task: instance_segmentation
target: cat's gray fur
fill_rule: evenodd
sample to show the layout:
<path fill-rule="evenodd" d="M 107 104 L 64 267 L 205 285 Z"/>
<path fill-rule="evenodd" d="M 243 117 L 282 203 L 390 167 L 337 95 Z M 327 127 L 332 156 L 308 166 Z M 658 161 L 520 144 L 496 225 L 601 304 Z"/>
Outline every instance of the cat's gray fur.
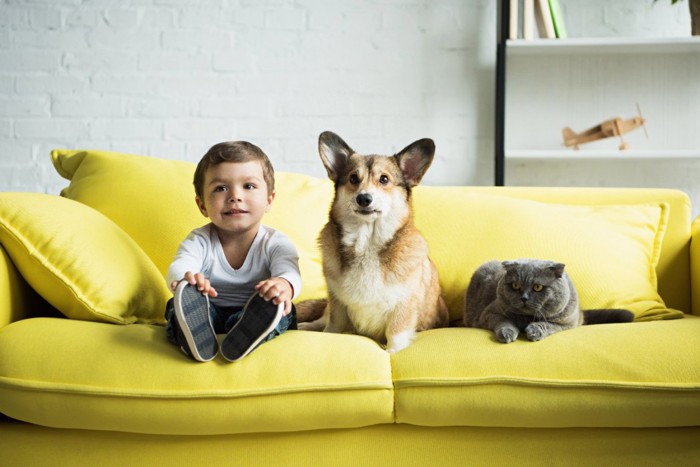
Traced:
<path fill-rule="evenodd" d="M 628 322 L 634 320 L 634 315 L 628 310 L 591 310 L 581 311 L 575 287 L 569 276 L 564 270 L 565 264 L 552 261 L 525 259 L 513 261 L 491 261 L 484 264 L 475 271 L 466 292 L 464 316 L 464 326 L 482 328 L 492 330 L 499 342 L 508 343 L 515 341 L 522 330 L 530 341 L 539 341 L 550 335 L 563 330 L 571 329 L 583 324 L 610 322 Z"/>

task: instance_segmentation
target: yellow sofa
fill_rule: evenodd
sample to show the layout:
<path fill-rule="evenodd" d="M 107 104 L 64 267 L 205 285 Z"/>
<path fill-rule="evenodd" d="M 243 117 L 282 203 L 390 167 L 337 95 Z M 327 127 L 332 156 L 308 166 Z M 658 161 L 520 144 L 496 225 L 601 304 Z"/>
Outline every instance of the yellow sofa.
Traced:
<path fill-rule="evenodd" d="M 420 332 L 412 346 L 391 356 L 367 337 L 290 330 L 233 365 L 219 358 L 207 363 L 194 363 L 166 341 L 162 313 L 169 294 L 162 277 L 182 237 L 206 221 L 196 209 L 191 181 L 193 163 L 97 151 L 53 151 L 53 166 L 70 182 L 60 196 L 34 193 L 0 193 L 0 465 L 503 465 L 697 465 L 700 460 L 700 241 L 700 223 L 691 224 L 690 202 L 683 192 L 661 189 L 418 187 L 413 193 L 416 223 L 428 240 L 453 321 L 459 321 L 466 287 L 472 272 L 485 260 L 534 257 L 564 261 L 579 291 L 583 308 L 624 306 L 636 314 L 634 323 L 585 326 L 533 342 L 522 339 L 507 345 L 496 342 L 489 331 L 456 327 Z M 296 174 L 277 173 L 277 197 L 264 222 L 289 234 L 298 247 L 304 287 L 301 299 L 323 297 L 325 290 L 315 237 L 325 221 L 333 189 L 329 181 Z"/>

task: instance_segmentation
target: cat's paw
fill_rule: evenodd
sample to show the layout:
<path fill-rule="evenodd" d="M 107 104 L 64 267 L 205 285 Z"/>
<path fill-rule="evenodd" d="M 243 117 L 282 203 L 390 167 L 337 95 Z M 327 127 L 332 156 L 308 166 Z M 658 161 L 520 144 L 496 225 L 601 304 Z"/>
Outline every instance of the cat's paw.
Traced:
<path fill-rule="evenodd" d="M 509 326 L 505 326 L 498 328 L 495 332 L 496 337 L 500 342 L 505 343 L 510 343 L 516 340 L 518 336 L 519 332 L 517 328 Z"/>
<path fill-rule="evenodd" d="M 528 325 L 525 330 L 526 336 L 528 340 L 533 341 L 539 341 L 543 339 L 552 333 L 551 329 L 547 325 L 546 323 L 538 322 L 533 322 Z"/>

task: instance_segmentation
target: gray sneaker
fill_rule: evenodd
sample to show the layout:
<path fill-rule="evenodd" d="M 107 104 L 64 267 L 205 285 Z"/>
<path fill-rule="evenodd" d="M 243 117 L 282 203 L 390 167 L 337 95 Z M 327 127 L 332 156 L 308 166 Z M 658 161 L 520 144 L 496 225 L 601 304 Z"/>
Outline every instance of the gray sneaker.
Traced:
<path fill-rule="evenodd" d="M 255 292 L 245 305 L 240 319 L 226 335 L 221 345 L 221 354 L 228 360 L 233 362 L 243 358 L 255 349 L 278 325 L 283 315 L 284 303 L 276 305 L 271 302 L 266 301 Z"/>
<path fill-rule="evenodd" d="M 191 354 L 197 360 L 203 362 L 212 360 L 218 354 L 218 344 L 216 336 L 211 320 L 209 310 L 209 300 L 207 296 L 202 294 L 197 288 L 186 281 L 181 281 L 176 288 L 174 295 L 174 309 L 176 318 Z"/>

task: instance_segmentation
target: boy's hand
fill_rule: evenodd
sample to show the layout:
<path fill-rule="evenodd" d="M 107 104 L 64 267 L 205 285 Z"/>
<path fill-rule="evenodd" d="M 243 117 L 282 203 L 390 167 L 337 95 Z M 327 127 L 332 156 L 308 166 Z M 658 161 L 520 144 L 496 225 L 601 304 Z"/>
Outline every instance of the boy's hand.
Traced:
<path fill-rule="evenodd" d="M 284 304 L 284 315 L 287 316 L 291 311 L 291 300 L 293 296 L 293 292 L 291 284 L 285 279 L 278 277 L 274 277 L 258 283 L 255 288 L 259 295 L 267 301 L 272 301 L 273 304 L 277 305 L 283 302 Z"/>
<path fill-rule="evenodd" d="M 183 279 L 192 285 L 195 285 L 200 292 L 204 295 L 208 295 L 210 297 L 217 297 L 218 293 L 216 291 L 211 285 L 210 281 L 201 273 L 194 273 L 187 271 Z M 173 281 L 170 285 L 172 291 L 176 290 L 177 284 L 181 281 Z"/>

